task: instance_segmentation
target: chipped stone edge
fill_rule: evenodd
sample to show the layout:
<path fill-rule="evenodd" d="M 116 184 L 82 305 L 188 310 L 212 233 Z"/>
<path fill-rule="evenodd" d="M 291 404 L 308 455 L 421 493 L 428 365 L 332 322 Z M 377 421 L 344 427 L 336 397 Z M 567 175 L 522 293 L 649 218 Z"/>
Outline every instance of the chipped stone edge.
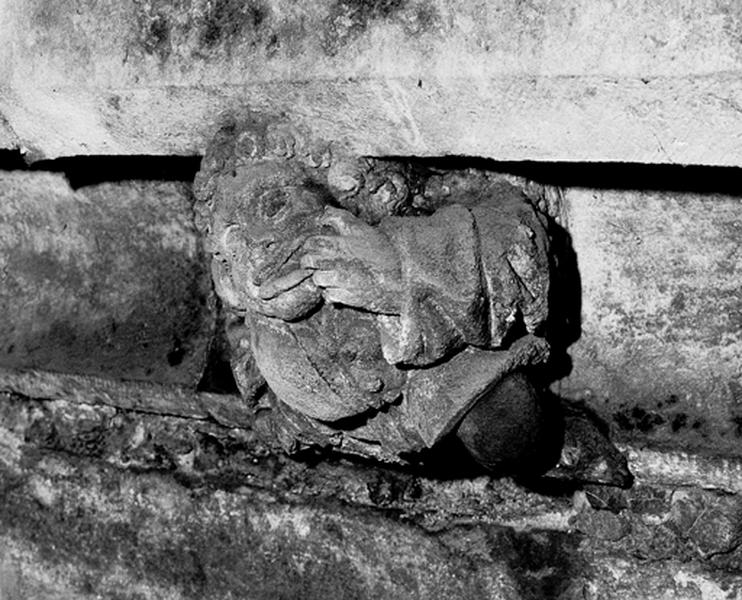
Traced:
<path fill-rule="evenodd" d="M 239 413 L 246 413 L 243 400 L 239 396 L 200 392 L 178 386 L 166 386 L 148 382 L 126 381 L 115 381 L 93 376 L 56 373 L 38 370 L 23 370 L 0 368 L 0 391 L 7 391 L 38 400 L 61 400 L 90 405 L 105 405 L 126 410 L 203 420 L 213 419 L 220 424 L 228 427 L 251 428 L 248 417 L 241 417 Z"/>
<path fill-rule="evenodd" d="M 736 457 L 716 456 L 706 456 L 680 451 L 661 450 L 635 446 L 628 444 L 617 444 L 618 448 L 626 455 L 632 472 L 639 482 L 670 487 L 696 487 L 730 493 L 742 493 L 742 459 Z"/>

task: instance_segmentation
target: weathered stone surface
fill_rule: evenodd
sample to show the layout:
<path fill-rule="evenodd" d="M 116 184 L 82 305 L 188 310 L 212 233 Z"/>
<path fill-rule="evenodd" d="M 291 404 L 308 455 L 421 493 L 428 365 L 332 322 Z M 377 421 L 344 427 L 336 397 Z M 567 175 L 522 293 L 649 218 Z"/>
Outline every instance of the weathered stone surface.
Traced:
<path fill-rule="evenodd" d="M 155 383 L 128 381 L 124 382 L 95 377 L 65 373 L 55 373 L 28 369 L 18 370 L 0 367 L 0 390 L 28 397 L 42 397 L 49 400 L 58 399 L 76 403 L 111 407 L 139 412 L 184 417 L 201 420 L 212 420 L 230 427 L 248 427 L 252 422 L 251 413 L 247 411 L 241 398 L 225 394 L 199 392 L 178 386 L 165 387 Z"/>
<path fill-rule="evenodd" d="M 557 388 L 564 394 L 581 396 L 614 421 L 620 432 L 668 441 L 681 434 L 685 448 L 711 446 L 737 452 L 742 412 L 742 316 L 740 240 L 742 233 L 742 203 L 739 198 L 712 194 L 566 189 L 564 196 L 564 223 L 572 237 L 582 284 L 582 337 L 570 350 L 574 363 L 573 372 Z"/>
<path fill-rule="evenodd" d="M 55 371 L 194 385 L 202 372 L 206 351 L 213 329 L 213 315 L 208 301 L 211 293 L 210 279 L 202 258 L 200 246 L 190 214 L 190 189 L 184 184 L 145 182 L 91 186 L 74 192 L 61 175 L 15 171 L 0 174 L 0 335 L 0 366 L 18 368 L 42 368 Z"/>
<path fill-rule="evenodd" d="M 22 595 L 34 590 L 40 600 L 65 595 L 78 598 L 256 598 L 427 598 L 452 597 L 472 600 L 484 597 L 518 599 L 517 585 L 505 565 L 490 565 L 488 569 L 477 569 L 419 530 L 373 514 L 350 513 L 340 508 L 292 506 L 255 494 L 196 493 L 156 475 L 132 477 L 104 470 L 82 469 L 49 459 L 39 472 L 8 493 L 3 511 L 2 562 L 5 570 L 18 575 L 0 580 L 3 597 L 14 588 Z M 35 528 L 38 534 L 27 536 Z"/>
<path fill-rule="evenodd" d="M 212 485 L 229 490 L 245 486 L 266 491 L 291 504 L 310 497 L 318 501 L 391 511 L 405 521 L 413 522 L 435 532 L 457 522 L 496 523 L 519 527 L 544 527 L 565 529 L 572 508 L 568 498 L 548 498 L 526 490 L 507 480 L 492 480 L 459 464 L 406 472 L 373 465 L 362 466 L 337 458 L 312 465 L 272 451 L 249 426 L 210 420 L 207 415 L 183 416 L 159 403 L 135 409 L 123 408 L 111 397 L 108 403 L 102 403 L 93 387 L 89 404 L 73 394 L 63 399 L 38 401 L 6 391 L 6 382 L 0 382 L 0 423 L 2 438 L 0 462 L 15 470 L 27 460 L 36 461 L 38 452 L 54 452 L 83 458 L 93 457 L 111 466 L 141 472 L 156 470 L 171 472 L 176 479 L 193 487 Z M 214 395 L 199 393 L 193 398 L 205 407 L 210 405 Z M 182 398 L 162 387 L 158 395 L 174 401 Z M 123 392 L 130 387 L 111 385 Z"/>
<path fill-rule="evenodd" d="M 564 597 L 591 600 L 622 600 L 626 598 L 638 598 L 672 600 L 725 600 L 739 596 L 739 588 L 730 583 L 731 577 L 720 576 L 717 578 L 691 568 L 679 561 L 669 561 L 662 563 L 642 562 L 618 558 L 596 559 L 593 564 L 592 577 L 587 580 L 576 580 Z"/>
<path fill-rule="evenodd" d="M 69 0 L 62 2 L 3 0 L 0 33 L 0 108 L 31 158 L 81 154 L 200 154 L 213 129 L 214 118 L 223 109 L 246 106 L 286 112 L 317 129 L 327 139 L 346 138 L 357 152 L 366 154 L 477 155 L 506 160 L 527 159 L 721 164 L 740 165 L 740 41 L 742 14 L 738 5 L 724 0 L 679 5 L 671 0 L 638 5 L 590 0 L 473 3 L 456 0 L 355 1 L 335 0 L 299 4 L 285 0 L 189 0 L 177 3 L 154 0 L 132 2 Z"/>
<path fill-rule="evenodd" d="M 2 534 L 0 593 L 38 591 L 35 598 L 62 597 L 176 598 L 283 597 L 322 598 L 451 597 L 519 597 L 510 569 L 501 562 L 480 567 L 419 528 L 389 517 L 387 512 L 424 501 L 419 507 L 446 506 L 456 498 L 450 486 L 443 486 L 433 506 L 427 490 L 436 482 L 417 482 L 409 475 L 339 465 L 317 469 L 265 453 L 249 431 L 237 431 L 196 420 L 140 414 L 56 401 L 39 402 L 0 394 L 0 425 L 3 434 L 0 449 L 0 519 Z M 380 477 L 408 483 L 409 491 L 376 504 L 371 498 Z M 466 487 L 464 482 L 457 506 L 464 514 L 473 508 L 465 493 L 483 498 L 490 494 L 485 485 Z M 521 513 L 528 499 L 513 489 L 507 502 L 501 495 L 494 503 L 509 503 Z"/>
<path fill-rule="evenodd" d="M 42 400 L 0 393 L 0 595 L 4 598 L 227 598 L 231 597 L 372 598 L 400 597 L 523 598 L 724 598 L 741 592 L 736 534 L 739 522 L 737 498 L 696 490 L 675 491 L 646 484 L 625 492 L 625 507 L 619 515 L 591 508 L 580 491 L 574 498 L 540 496 L 510 482 L 481 478 L 444 481 L 342 461 L 311 466 L 266 453 L 249 430 L 238 430 L 197 419 L 143 413 L 61 400 Z M 722 533 L 714 540 L 693 524 Z"/>

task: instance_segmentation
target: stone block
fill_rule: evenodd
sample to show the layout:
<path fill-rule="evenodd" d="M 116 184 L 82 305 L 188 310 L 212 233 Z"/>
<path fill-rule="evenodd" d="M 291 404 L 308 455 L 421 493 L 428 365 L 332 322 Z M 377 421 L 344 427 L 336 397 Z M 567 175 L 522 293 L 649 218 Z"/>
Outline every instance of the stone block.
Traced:
<path fill-rule="evenodd" d="M 73 190 L 61 174 L 14 171 L 0 174 L 0 366 L 19 369 L 41 368 L 53 371 L 97 375 L 113 379 L 133 379 L 194 386 L 203 369 L 207 347 L 213 333 L 214 319 L 210 304 L 211 284 L 190 214 L 191 192 L 186 184 L 158 182 L 133 182 L 104 184 Z"/>
<path fill-rule="evenodd" d="M 58 2 L 3 0 L 0 40 L 0 110 L 30 160 L 82 154 L 201 154 L 220 111 L 248 108 L 281 112 L 315 129 L 322 138 L 346 141 L 356 153 L 376 155 L 473 155 L 502 160 L 589 161 L 740 165 L 740 84 L 742 8 L 725 0 L 681 4 L 668 0 L 639 5 L 589 0 L 472 3 L 461 0 L 326 0 L 299 4 L 285 0 L 190 0 L 174 3 L 158 0 L 132 2 L 68 0 Z"/>
<path fill-rule="evenodd" d="M 736 454 L 742 413 L 742 319 L 740 239 L 742 232 L 742 203 L 739 197 L 676 192 L 620 191 L 575 188 L 564 190 L 564 219 L 576 252 L 582 288 L 582 336 L 570 349 L 574 364 L 572 374 L 557 387 L 562 394 L 582 396 L 610 417 L 622 432 L 666 439 L 680 433 L 684 446 L 711 446 L 710 438 Z"/>

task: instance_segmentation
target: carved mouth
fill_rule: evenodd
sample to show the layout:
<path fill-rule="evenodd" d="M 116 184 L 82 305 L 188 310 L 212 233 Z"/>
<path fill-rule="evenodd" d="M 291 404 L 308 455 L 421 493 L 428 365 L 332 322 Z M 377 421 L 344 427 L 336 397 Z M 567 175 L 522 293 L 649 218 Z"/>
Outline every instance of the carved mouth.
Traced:
<path fill-rule="evenodd" d="M 281 274 L 281 270 L 295 257 L 309 236 L 305 234 L 293 240 L 292 244 L 283 246 L 281 250 L 277 252 L 256 270 L 253 280 L 254 285 L 259 286 Z"/>

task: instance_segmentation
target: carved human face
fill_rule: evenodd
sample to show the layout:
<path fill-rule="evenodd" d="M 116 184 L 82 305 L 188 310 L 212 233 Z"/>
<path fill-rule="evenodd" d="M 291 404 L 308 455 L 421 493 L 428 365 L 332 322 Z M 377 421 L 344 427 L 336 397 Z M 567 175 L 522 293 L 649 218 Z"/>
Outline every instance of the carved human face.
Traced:
<path fill-rule="evenodd" d="M 213 273 L 219 295 L 235 308 L 247 308 L 252 300 L 257 300 L 259 287 L 268 282 L 298 269 L 301 248 L 307 237 L 318 232 L 317 217 L 322 214 L 324 203 L 316 193 L 296 180 L 289 180 L 276 170 L 275 164 L 266 164 L 237 170 L 220 178 L 218 196 L 215 204 L 212 234 L 214 242 Z"/>

